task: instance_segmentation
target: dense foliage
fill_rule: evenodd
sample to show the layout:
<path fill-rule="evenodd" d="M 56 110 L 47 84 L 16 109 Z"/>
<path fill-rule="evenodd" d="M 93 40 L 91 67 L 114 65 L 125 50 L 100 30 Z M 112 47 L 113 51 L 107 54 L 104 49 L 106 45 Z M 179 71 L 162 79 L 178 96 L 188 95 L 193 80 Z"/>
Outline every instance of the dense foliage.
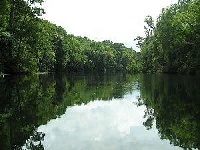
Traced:
<path fill-rule="evenodd" d="M 104 71 L 120 71 L 135 72 L 138 70 L 136 62 L 136 52 L 130 48 L 126 48 L 122 43 L 114 43 L 110 41 L 96 42 L 85 37 L 78 37 L 68 34 L 64 29 L 38 17 L 44 13 L 43 9 L 34 6 L 39 6 L 38 3 L 42 4 L 42 0 L 9 0 L 1 0 L 0 5 L 0 68 L 0 72 L 12 74 L 17 73 L 30 73 L 35 72 L 58 71 Z"/>
<path fill-rule="evenodd" d="M 8 74 L 23 73 L 46 72 L 52 71 L 59 72 L 63 71 L 74 72 L 89 72 L 93 71 L 102 72 L 106 72 L 110 71 L 115 72 L 119 71 L 128 72 L 153 72 L 176 73 L 196 73 L 200 71 L 200 53 L 199 49 L 200 45 L 200 0 L 179 0 L 177 4 L 174 4 L 167 8 L 163 9 L 155 24 L 151 16 L 147 16 L 145 19 L 146 26 L 144 27 L 146 37 L 137 36 L 138 45 L 141 49 L 141 52 L 136 52 L 131 48 L 127 48 L 122 44 L 106 40 L 102 42 L 98 42 L 91 40 L 86 37 L 78 37 L 69 34 L 61 27 L 39 18 L 45 11 L 39 7 L 34 7 L 42 5 L 43 0 L 0 0 L 0 73 L 10 73 Z"/>
<path fill-rule="evenodd" d="M 162 12 L 158 18 L 155 26 L 153 19 L 150 16 L 146 17 L 145 22 L 146 23 L 145 30 L 146 38 L 141 37 L 137 37 L 136 40 L 138 40 L 138 44 L 141 48 L 141 54 L 142 58 L 141 64 L 143 72 L 153 72 L 176 73 L 195 73 L 200 71 L 200 49 L 199 51 L 200 45 L 200 0 L 179 0 L 178 4 L 174 4 L 167 8 L 162 10 Z"/>

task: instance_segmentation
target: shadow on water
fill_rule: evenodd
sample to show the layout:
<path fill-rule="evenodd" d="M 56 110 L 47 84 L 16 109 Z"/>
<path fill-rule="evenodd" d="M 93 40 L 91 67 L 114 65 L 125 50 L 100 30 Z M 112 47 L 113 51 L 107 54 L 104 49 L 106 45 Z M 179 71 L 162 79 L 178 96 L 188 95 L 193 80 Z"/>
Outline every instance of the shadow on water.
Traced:
<path fill-rule="evenodd" d="M 26 142 L 25 147 L 28 149 L 45 149 L 41 143 L 44 139 L 45 134 L 37 131 L 37 128 L 41 125 L 45 124 L 51 119 L 56 118 L 65 113 L 67 107 L 69 106 L 78 105 L 83 103 L 86 104 L 91 101 L 99 99 L 100 100 L 111 100 L 114 98 L 121 98 L 128 92 L 133 91 L 133 88 L 138 88 L 137 80 L 138 76 L 118 75 L 113 76 L 107 75 L 99 75 L 71 76 L 60 74 L 47 74 L 45 75 L 23 76 L 7 76 L 4 78 L 0 78 L 0 144 L 2 150 L 20 149 Z"/>
<path fill-rule="evenodd" d="M 145 125 L 147 129 L 151 129 L 155 119 L 156 127 L 158 130 L 161 139 L 165 139 L 169 140 L 171 144 L 181 147 L 184 149 L 191 149 L 193 148 L 200 149 L 200 76 L 193 76 L 171 75 L 140 75 L 140 83 L 141 99 L 139 99 L 138 105 L 146 105 L 146 109 L 144 117 L 146 118 L 146 122 L 144 122 L 144 127 Z"/>

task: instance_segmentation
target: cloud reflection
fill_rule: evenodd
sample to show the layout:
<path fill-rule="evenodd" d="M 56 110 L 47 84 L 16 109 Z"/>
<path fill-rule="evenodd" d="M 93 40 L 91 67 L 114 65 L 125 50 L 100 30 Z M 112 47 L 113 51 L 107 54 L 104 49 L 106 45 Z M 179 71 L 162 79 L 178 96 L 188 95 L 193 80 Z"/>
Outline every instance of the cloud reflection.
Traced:
<path fill-rule="evenodd" d="M 127 150 L 143 150 L 150 149 L 155 150 L 160 148 L 169 150 L 176 148 L 172 148 L 167 141 L 161 141 L 156 130 L 155 129 L 148 131 L 143 127 L 144 113 L 145 107 L 143 106 L 138 107 L 132 103 L 136 100 L 135 94 L 127 95 L 123 100 L 117 99 L 110 101 L 102 101 L 100 100 L 88 103 L 87 105 L 69 107 L 63 115 L 59 118 L 49 121 L 47 125 L 43 125 L 38 128 L 39 132 L 45 132 L 45 138 L 43 142 L 45 149 L 52 150 L 61 150 L 65 149 L 74 150 Z"/>

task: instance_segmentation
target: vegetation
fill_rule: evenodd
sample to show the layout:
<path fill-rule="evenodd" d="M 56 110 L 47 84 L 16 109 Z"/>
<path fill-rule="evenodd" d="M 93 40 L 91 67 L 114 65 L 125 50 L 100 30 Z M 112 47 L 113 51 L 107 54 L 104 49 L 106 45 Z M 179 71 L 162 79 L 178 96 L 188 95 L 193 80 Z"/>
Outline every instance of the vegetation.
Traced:
<path fill-rule="evenodd" d="M 108 40 L 100 42 L 94 41 L 87 38 L 68 34 L 63 28 L 40 18 L 44 11 L 40 6 L 44 0 L 0 0 L 0 73 L 16 74 L 25 73 L 48 72 L 125 72 L 131 73 L 142 72 L 177 73 L 200 73 L 200 0 L 179 0 L 177 4 L 174 4 L 162 10 L 162 11 L 155 24 L 151 16 L 145 17 L 145 37 L 138 36 L 136 39 L 142 52 L 137 52 L 130 48 L 125 47 L 123 43 L 114 43 Z M 62 74 L 55 74 L 53 79 L 48 75 L 42 76 L 38 75 L 21 78 L 15 77 L 10 77 L 0 78 L 0 145 L 6 149 L 20 149 L 23 144 L 27 142 L 26 146 L 33 150 L 34 142 L 39 143 L 36 147 L 42 149 L 42 145 L 38 141 L 43 140 L 44 134 L 36 132 L 36 129 L 39 125 L 47 123 L 48 120 L 63 114 L 67 107 L 76 104 L 88 103 L 89 101 L 98 99 L 109 100 L 113 98 L 121 98 L 127 92 L 132 92 L 133 84 L 138 81 L 135 77 L 119 76 L 115 77 L 91 76 L 85 77 L 84 80 L 77 78 L 63 76 Z M 196 76 L 188 79 L 187 77 L 181 78 L 178 76 L 171 78 L 162 75 L 149 77 L 144 75 L 141 79 L 141 98 L 138 105 L 145 104 L 147 108 L 145 116 L 148 119 L 144 123 L 148 130 L 152 127 L 154 119 L 156 122 L 156 126 L 162 139 L 169 139 L 172 144 L 185 148 L 200 148 L 199 139 L 200 128 L 199 119 L 200 114 L 198 101 L 200 97 L 198 90 L 199 80 Z M 30 140 L 26 140 L 32 135 Z"/>
<path fill-rule="evenodd" d="M 200 69 L 200 50 L 199 52 L 200 44 L 200 0 L 179 0 L 177 4 L 174 4 L 167 8 L 162 10 L 162 12 L 158 18 L 156 25 L 155 25 L 153 20 L 151 16 L 147 16 L 145 20 L 146 25 L 145 30 L 146 37 L 144 38 L 139 36 L 135 39 L 138 41 L 138 46 L 141 47 L 141 56 L 142 58 L 140 62 L 142 67 L 142 72 L 151 72 L 174 73 L 197 73 Z"/>
<path fill-rule="evenodd" d="M 114 71 L 137 72 L 138 69 L 135 57 L 137 56 L 136 52 L 130 48 L 126 48 L 122 43 L 114 43 L 110 41 L 96 42 L 85 37 L 77 37 L 70 35 L 61 27 L 39 18 L 44 12 L 44 10 L 35 6 L 42 3 L 44 0 L 21 0 L 17 1 L 13 0 L 1 0 L 0 5 L 0 68 L 0 72 L 12 74 L 21 73 L 26 73 L 56 71 L 56 72 L 67 71 L 79 72 L 98 71 L 104 72 L 109 71 Z"/>
<path fill-rule="evenodd" d="M 151 16 L 147 16 L 145 19 L 146 26 L 144 27 L 146 37 L 137 36 L 138 45 L 141 49 L 141 52 L 136 52 L 131 48 L 127 48 L 122 44 L 106 40 L 102 42 L 98 42 L 91 40 L 86 37 L 77 37 L 69 34 L 61 27 L 39 18 L 44 12 L 44 10 L 36 6 L 40 6 L 44 0 L 8 0 L 1 0 L 0 5 L 0 73 L 7 73 L 12 74 L 23 73 L 46 72 L 60 72 L 64 71 L 73 72 L 89 72 L 93 71 L 102 72 L 115 72 L 120 71 L 132 73 L 137 72 L 151 72 L 174 73 L 197 73 L 200 69 L 200 53 L 199 49 L 200 45 L 200 0 L 179 0 L 177 4 L 174 4 L 167 8 L 163 9 L 155 24 Z"/>

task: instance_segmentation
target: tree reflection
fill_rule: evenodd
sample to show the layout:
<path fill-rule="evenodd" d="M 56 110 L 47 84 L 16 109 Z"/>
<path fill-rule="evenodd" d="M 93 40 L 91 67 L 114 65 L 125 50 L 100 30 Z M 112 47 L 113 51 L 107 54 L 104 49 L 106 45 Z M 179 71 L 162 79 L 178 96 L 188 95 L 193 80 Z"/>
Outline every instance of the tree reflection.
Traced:
<path fill-rule="evenodd" d="M 164 75 L 142 75 L 141 78 L 141 85 L 140 83 L 141 91 L 141 99 L 139 99 L 139 104 L 143 103 L 147 107 L 145 114 L 146 122 L 144 122 L 144 126 L 148 129 L 152 127 L 154 119 L 156 122 L 156 128 L 158 129 L 161 139 L 166 139 L 170 140 L 171 144 L 176 145 L 174 146 L 179 146 L 185 149 L 190 149 L 195 148 L 200 149 L 200 93 L 199 89 L 200 81 L 200 77 L 196 76 L 186 76 Z"/>
<path fill-rule="evenodd" d="M 53 75 L 48 74 L 44 75 L 24 76 L 8 76 L 4 78 L 0 78 L 0 144 L 2 150 L 17 149 L 45 149 L 41 143 L 42 140 L 44 140 L 44 133 L 37 132 L 37 128 L 41 125 L 45 124 L 51 119 L 56 118 L 61 115 L 65 112 L 67 107 L 70 106 L 84 103 L 85 104 L 91 101 L 99 99 L 104 100 L 110 100 L 114 98 L 122 98 L 125 93 L 130 92 L 135 88 L 138 88 L 138 76 L 118 75 L 113 76 L 107 75 L 91 75 L 81 76 L 71 75 L 71 76 L 60 74 L 55 74 Z"/>

